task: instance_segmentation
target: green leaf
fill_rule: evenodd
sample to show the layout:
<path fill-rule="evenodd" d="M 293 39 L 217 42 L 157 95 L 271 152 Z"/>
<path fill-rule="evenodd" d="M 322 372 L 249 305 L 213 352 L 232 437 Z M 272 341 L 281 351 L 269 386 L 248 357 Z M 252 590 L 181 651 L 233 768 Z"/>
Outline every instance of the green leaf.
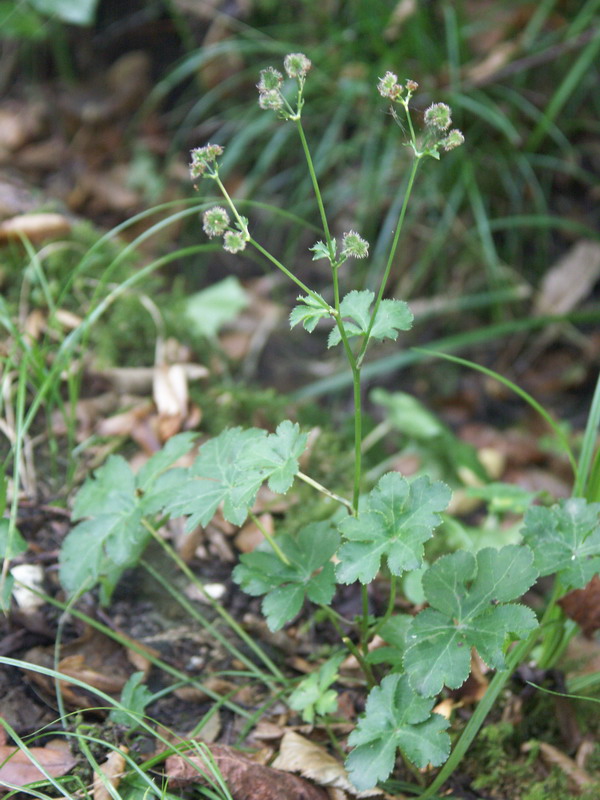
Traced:
<path fill-rule="evenodd" d="M 326 243 L 322 241 L 317 241 L 309 250 L 314 253 L 312 261 L 314 261 L 322 259 L 326 259 L 330 261 L 330 255 L 328 247 Z M 337 249 L 337 244 L 335 240 L 332 240 L 333 250 L 334 257 Z"/>
<path fill-rule="evenodd" d="M 145 493 L 149 492 L 158 478 L 178 460 L 188 453 L 192 448 L 196 439 L 196 434 L 190 432 L 178 434 L 169 439 L 164 446 L 149 459 L 142 467 L 136 476 L 136 487 L 140 490 Z"/>
<path fill-rule="evenodd" d="M 371 313 L 370 308 L 374 298 L 374 293 L 369 290 L 358 291 L 354 289 L 344 297 L 340 304 L 340 314 L 343 319 L 343 326 L 348 338 L 360 335 L 366 335 L 370 322 Z M 384 300 L 380 303 L 370 336 L 378 339 L 389 338 L 396 340 L 399 330 L 407 330 L 412 327 L 413 317 L 407 304 L 402 301 L 391 300 Z M 328 348 L 337 345 L 341 340 L 341 335 L 337 327 L 331 331 L 328 341 Z"/>
<path fill-rule="evenodd" d="M 327 318 L 331 315 L 326 306 L 320 303 L 312 296 L 301 296 L 297 298 L 303 305 L 295 306 L 292 310 L 289 317 L 291 329 L 301 322 L 304 329 L 311 333 L 314 331 L 320 319 Z"/>
<path fill-rule="evenodd" d="M 423 543 L 433 536 L 433 529 L 440 524 L 439 512 L 446 508 L 450 499 L 450 489 L 441 482 L 431 482 L 428 477 L 420 477 L 410 483 L 397 473 L 388 473 L 381 478 L 377 485 L 367 496 L 364 510 L 356 517 L 348 517 L 337 526 L 346 540 L 338 552 L 339 563 L 336 569 L 337 580 L 344 584 L 358 580 L 364 584 L 371 582 L 379 570 L 382 557 L 386 557 L 389 569 L 395 575 L 401 575 L 404 571 L 417 569 L 423 561 Z"/>
<path fill-rule="evenodd" d="M 600 569 L 600 527 L 598 515 L 600 511 L 600 503 L 588 503 L 582 498 L 570 498 L 550 507 L 533 506 L 527 511 L 521 533 L 524 540 L 534 551 L 535 565 L 542 576 L 556 573 L 565 589 L 583 588 Z"/>
<path fill-rule="evenodd" d="M 539 494 L 539 492 L 532 492 L 518 486 L 501 482 L 494 482 L 481 486 L 466 488 L 466 495 L 484 500 L 488 505 L 491 514 L 504 514 L 509 513 L 523 515 Z"/>
<path fill-rule="evenodd" d="M 250 469 L 246 457 L 266 436 L 265 430 L 232 428 L 203 444 L 193 465 L 187 470 L 185 479 L 166 504 L 165 511 L 172 516 L 190 516 L 186 527 L 189 531 L 199 524 L 206 526 L 219 506 L 223 502 L 223 514 L 228 521 L 240 525 L 245 521 L 249 508 L 253 505 L 256 494 L 265 477 L 261 469 Z M 242 468 L 242 458 L 245 462 Z"/>
<path fill-rule="evenodd" d="M 144 678 L 144 673 L 140 671 L 132 674 L 124 685 L 121 695 L 121 704 L 132 712 L 137 715 L 143 715 L 145 708 L 153 700 L 153 694 L 142 682 Z M 114 708 L 109 715 L 110 720 L 116 724 L 126 726 L 130 732 L 136 729 L 139 724 L 134 716 L 130 715 L 124 711 Z"/>
<path fill-rule="evenodd" d="M 500 604 L 521 596 L 536 580 L 538 573 L 533 564 L 533 554 L 527 546 L 510 545 L 498 550 L 491 548 L 482 549 L 475 556 L 463 550 L 440 558 L 428 569 L 423 578 L 423 587 L 430 606 L 415 617 L 410 625 L 404 665 L 414 689 L 424 695 L 430 696 L 438 693 L 444 684 L 457 689 L 468 677 L 470 670 L 470 653 L 473 646 L 488 665 L 501 670 L 505 665 L 504 651 L 510 633 L 522 638 L 537 626 L 535 614 L 528 608 L 514 603 Z"/>
<path fill-rule="evenodd" d="M 208 338 L 214 338 L 225 324 L 233 320 L 239 312 L 249 305 L 248 295 L 236 277 L 230 276 L 223 280 L 189 297 L 186 302 L 184 312 L 192 331 Z"/>
<path fill-rule="evenodd" d="M 27 551 L 28 545 L 26 541 L 15 526 L 10 537 L 10 520 L 3 517 L 0 521 L 0 559 L 12 559 Z"/>
<path fill-rule="evenodd" d="M 395 670 L 401 667 L 403 660 L 403 656 L 406 649 L 408 630 L 413 618 L 408 614 L 394 616 L 389 619 L 379 628 L 378 633 L 387 645 L 375 648 L 368 653 L 367 657 L 367 661 L 372 664 L 386 663 L 391 665 Z"/>
<path fill-rule="evenodd" d="M 430 764 L 437 766 L 446 761 L 450 750 L 450 738 L 445 731 L 450 722 L 440 715 L 431 712 L 434 700 L 417 696 L 404 675 L 389 675 L 383 679 L 380 686 L 372 689 L 367 700 L 365 713 L 347 741 L 354 747 L 346 761 L 350 779 L 358 790 L 363 791 L 373 788 L 378 782 L 387 778 L 394 768 L 397 749 L 417 767 L 423 768 Z"/>
<path fill-rule="evenodd" d="M 312 724 L 316 715 L 326 715 L 334 712 L 337 707 L 338 696 L 336 691 L 329 688 L 338 678 L 338 669 L 345 656 L 344 652 L 329 659 L 318 669 L 311 673 L 300 682 L 288 700 L 288 704 L 293 710 L 302 711 L 302 719 L 306 722 Z"/>
<path fill-rule="evenodd" d="M 73 519 L 80 519 L 108 513 L 127 513 L 135 507 L 135 476 L 125 459 L 117 455 L 111 455 L 106 461 L 94 474 L 93 479 L 87 480 L 77 494 L 73 506 Z"/>
<path fill-rule="evenodd" d="M 306 598 L 318 604 L 330 604 L 335 590 L 335 580 L 333 566 L 330 561 L 339 544 L 339 536 L 328 522 L 316 522 L 303 527 L 296 538 L 288 534 L 277 538 L 277 542 L 291 564 L 285 564 L 270 550 L 270 545 L 266 542 L 253 552 L 240 556 L 240 562 L 233 571 L 233 579 L 249 594 L 256 596 L 265 595 L 262 606 L 269 628 L 274 631 L 280 629 L 299 612 Z"/>
<path fill-rule="evenodd" d="M 277 493 L 286 493 L 289 489 L 299 468 L 298 460 L 306 448 L 308 436 L 300 432 L 299 425 L 288 420 L 284 420 L 277 428 L 275 433 L 269 435 L 254 448 L 246 454 L 242 462 L 242 468 L 258 469 L 268 476 L 268 484 L 270 489 Z"/>
<path fill-rule="evenodd" d="M 187 528 L 191 529 L 199 524 L 206 526 L 222 502 L 224 518 L 240 526 L 245 520 L 262 483 L 267 479 L 273 491 L 284 493 L 289 489 L 298 470 L 298 458 L 306 446 L 307 436 L 300 433 L 298 425 L 286 420 L 280 424 L 274 434 L 267 434 L 265 430 L 235 428 L 227 430 L 203 445 L 195 462 L 187 471 L 186 477 L 167 500 L 164 511 L 174 516 L 189 516 Z"/>
<path fill-rule="evenodd" d="M 380 339 L 389 338 L 395 341 L 399 331 L 411 330 L 414 318 L 406 302 L 393 299 L 383 299 L 379 306 L 373 327 L 370 334 L 373 338 Z"/>

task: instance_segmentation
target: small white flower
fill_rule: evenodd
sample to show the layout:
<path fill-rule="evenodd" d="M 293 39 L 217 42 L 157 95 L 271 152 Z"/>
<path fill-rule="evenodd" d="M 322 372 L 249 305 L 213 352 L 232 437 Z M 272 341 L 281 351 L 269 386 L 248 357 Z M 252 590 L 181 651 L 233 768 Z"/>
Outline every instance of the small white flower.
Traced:
<path fill-rule="evenodd" d="M 284 68 L 289 78 L 304 78 L 312 65 L 311 61 L 302 53 L 293 53 L 287 55 L 284 60 Z"/>
<path fill-rule="evenodd" d="M 369 243 L 356 232 L 352 230 L 343 234 L 342 241 L 342 255 L 347 258 L 352 257 L 360 259 L 368 257 Z"/>

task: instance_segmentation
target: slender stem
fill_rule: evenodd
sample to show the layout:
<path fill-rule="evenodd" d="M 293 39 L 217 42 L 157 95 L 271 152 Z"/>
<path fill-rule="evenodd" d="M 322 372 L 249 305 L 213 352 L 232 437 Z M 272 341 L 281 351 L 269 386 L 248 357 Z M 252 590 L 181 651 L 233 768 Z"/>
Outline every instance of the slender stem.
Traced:
<path fill-rule="evenodd" d="M 277 556 L 286 566 L 290 566 L 291 562 L 279 546 L 271 535 L 262 524 L 257 516 L 251 512 L 249 512 L 249 516 L 268 542 Z"/>
<path fill-rule="evenodd" d="M 328 606 L 320 605 L 321 609 L 325 612 L 339 635 L 342 642 L 355 658 L 360 666 L 366 678 L 370 689 L 377 683 L 372 671 L 371 665 L 365 660 L 365 655 L 361 651 L 344 632 L 339 624 L 335 613 Z"/>
<path fill-rule="evenodd" d="M 319 303 L 323 307 L 328 310 L 330 314 L 334 315 L 334 309 L 321 297 L 310 289 L 290 271 L 276 258 L 258 243 L 254 239 L 250 238 L 249 243 L 270 261 L 309 296 Z"/>
<path fill-rule="evenodd" d="M 249 237 L 249 235 L 246 222 L 241 217 L 234 203 L 221 180 L 217 174 L 211 176 L 215 181 L 231 210 L 242 232 Z"/>
<path fill-rule="evenodd" d="M 332 492 L 328 489 L 309 476 L 298 470 L 296 477 L 302 480 L 306 483 L 311 486 L 324 495 L 346 506 L 354 514 L 354 508 L 351 502 L 345 498 L 338 495 Z"/>
<path fill-rule="evenodd" d="M 407 187 L 398 220 L 394 237 L 383 276 L 380 285 L 379 291 L 375 303 L 368 328 L 357 360 L 359 366 L 362 365 L 369 341 L 370 336 L 379 307 L 381 303 L 392 266 L 404 221 L 415 178 L 421 159 L 420 157 L 416 157 L 413 161 Z"/>
<path fill-rule="evenodd" d="M 358 507 L 359 501 L 362 470 L 362 414 L 361 381 L 360 370 L 357 366 L 352 369 L 353 381 L 354 415 L 354 442 L 355 446 L 354 469 L 353 494 L 353 506 L 355 515 L 358 515 Z"/>
<path fill-rule="evenodd" d="M 394 612 L 396 595 L 397 582 L 397 578 L 393 573 L 390 577 L 388 604 L 385 614 L 379 621 L 372 632 L 374 636 L 390 618 Z"/>
<path fill-rule="evenodd" d="M 366 655 L 368 652 L 369 630 L 369 612 L 368 587 L 361 583 L 362 612 L 361 625 L 361 632 L 360 636 L 362 652 Z"/>
<path fill-rule="evenodd" d="M 322 197 L 312 159 L 301 121 L 300 119 L 295 121 L 305 156 L 318 206 L 322 224 L 332 261 L 335 255 L 333 249 L 332 240 L 325 211 Z"/>

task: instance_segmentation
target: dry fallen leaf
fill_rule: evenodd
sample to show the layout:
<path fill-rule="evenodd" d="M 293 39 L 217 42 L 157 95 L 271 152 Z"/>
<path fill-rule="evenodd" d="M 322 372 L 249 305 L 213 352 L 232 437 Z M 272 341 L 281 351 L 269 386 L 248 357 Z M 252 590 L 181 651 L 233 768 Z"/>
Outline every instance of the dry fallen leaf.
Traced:
<path fill-rule="evenodd" d="M 35 781 L 44 780 L 45 776 L 31 760 L 26 752 L 10 745 L 0 745 L 0 792 L 7 791 L 13 786 L 22 786 Z M 47 773 L 53 777 L 59 777 L 68 773 L 76 765 L 76 760 L 71 754 L 64 740 L 56 740 L 43 747 L 29 747 L 29 752 L 40 764 Z"/>
<path fill-rule="evenodd" d="M 255 762 L 230 747 L 223 745 L 211 745 L 209 749 L 223 778 L 235 800 L 327 800 L 328 796 L 324 789 L 317 787 L 300 777 Z M 202 773 L 210 774 L 206 760 L 199 755 L 189 753 L 185 760 L 181 755 L 170 755 L 166 761 L 166 774 L 171 788 L 181 787 L 192 783 L 207 783 Z"/>
<path fill-rule="evenodd" d="M 579 624 L 585 636 L 591 638 L 594 632 L 600 628 L 600 577 L 596 574 L 584 588 L 571 591 L 558 602 L 567 616 Z"/>
<path fill-rule="evenodd" d="M 119 750 L 110 751 L 104 763 L 100 765 L 100 771 L 108 783 L 116 790 L 126 770 L 126 761 L 123 755 L 128 753 L 128 748 L 120 745 Z M 93 782 L 93 800 L 111 800 L 112 796 L 99 774 L 95 772 Z"/>
<path fill-rule="evenodd" d="M 589 296 L 594 285 L 600 277 L 600 243 L 594 241 L 582 240 L 574 245 L 558 262 L 547 271 L 534 304 L 534 313 L 539 315 L 548 314 L 564 314 L 572 310 L 584 299 Z"/>
<path fill-rule="evenodd" d="M 279 754 L 273 763 L 273 767 L 282 770 L 297 772 L 323 786 L 341 789 L 359 797 L 378 796 L 382 793 L 378 790 L 370 790 L 359 793 L 350 781 L 343 764 L 327 752 L 325 748 L 308 740 L 293 731 L 286 731 L 281 741 Z"/>
<path fill-rule="evenodd" d="M 31 213 L 15 216 L 0 223 L 0 242 L 12 240 L 18 240 L 23 236 L 33 242 L 39 242 L 48 238 L 62 236 L 68 233 L 71 229 L 71 223 L 64 215 L 56 213 Z"/>

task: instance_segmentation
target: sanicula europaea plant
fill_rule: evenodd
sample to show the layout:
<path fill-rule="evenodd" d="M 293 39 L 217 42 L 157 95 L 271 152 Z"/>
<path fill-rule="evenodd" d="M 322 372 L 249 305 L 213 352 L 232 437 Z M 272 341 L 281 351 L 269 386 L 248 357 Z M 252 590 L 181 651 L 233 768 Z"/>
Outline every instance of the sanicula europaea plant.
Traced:
<path fill-rule="evenodd" d="M 417 768 L 445 765 L 420 797 L 431 798 L 454 771 L 514 670 L 538 645 L 555 636 L 557 600 L 569 590 L 583 587 L 600 569 L 600 505 L 578 496 L 550 508 L 532 507 L 525 516 L 521 544 L 444 554 L 428 567 L 424 562 L 424 545 L 432 537 L 449 502 L 450 490 L 444 483 L 420 476 L 410 480 L 390 471 L 363 495 L 361 371 L 372 340 L 393 339 L 411 327 L 413 317 L 406 303 L 385 296 L 415 178 L 422 163 L 464 143 L 463 133 L 451 127 L 451 109 L 445 103 L 434 103 L 425 111 L 423 131 L 414 126 L 410 102 L 419 85 L 387 71 L 376 87 L 404 132 L 412 157 L 404 196 L 389 253 L 382 266 L 378 291 L 354 290 L 340 297 L 339 272 L 349 259 L 369 258 L 369 244 L 356 230 L 348 230 L 339 241 L 332 236 L 302 119 L 305 83 L 312 63 L 300 52 L 285 57 L 284 73 L 272 67 L 262 70 L 258 86 L 260 107 L 296 127 L 318 206 L 323 235 L 311 248 L 314 260 L 328 260 L 332 285 L 321 293 L 307 286 L 295 273 L 251 236 L 249 219 L 241 215 L 218 173 L 223 147 L 210 143 L 192 150 L 191 178 L 213 180 L 226 205 L 209 208 L 203 216 L 203 229 L 210 238 L 222 237 L 224 250 L 236 254 L 251 246 L 303 291 L 290 314 L 290 324 L 313 332 L 320 322 L 330 321 L 329 348 L 341 344 L 353 377 L 354 423 L 354 461 L 352 498 L 342 497 L 299 470 L 299 461 L 309 439 L 292 420 L 282 421 L 273 434 L 261 429 L 230 428 L 204 443 L 190 468 L 171 466 L 194 444 L 191 433 L 175 436 L 135 476 L 124 459 L 113 455 L 79 491 L 72 512 L 81 521 L 67 537 L 61 553 L 61 581 L 70 594 L 100 582 L 105 603 L 124 569 L 136 562 L 147 541 L 168 517 L 187 517 L 188 528 L 208 524 L 219 507 L 227 521 L 240 526 L 249 516 L 263 532 L 266 541 L 252 552 L 242 555 L 232 577 L 250 595 L 262 598 L 262 611 L 271 630 L 278 630 L 295 618 L 307 600 L 318 607 L 340 634 L 340 651 L 344 645 L 360 664 L 369 690 L 365 710 L 347 741 L 351 748 L 346 763 L 352 783 L 361 791 L 372 787 L 392 774 L 398 753 Z M 298 478 L 335 502 L 336 516 L 304 525 L 297 533 L 269 534 L 252 512 L 258 491 L 265 480 L 272 491 L 285 494 Z M 469 676 L 473 649 L 497 673 L 450 753 L 449 721 L 432 710 L 441 690 L 459 688 Z M 332 691 L 341 661 L 339 651 L 296 688 L 289 702 L 308 721 L 331 712 L 335 705 Z M 421 582 L 428 607 L 413 616 L 396 612 L 397 579 L 426 566 Z M 360 584 L 363 612 L 350 628 L 332 604 L 338 584 Z M 542 576 L 555 575 L 554 590 L 540 623 L 532 609 L 516 601 Z M 390 581 L 387 608 L 380 618 L 370 615 L 368 587 L 382 571 Z M 378 652 L 369 649 L 377 634 L 389 645 Z M 278 670 L 265 662 L 277 681 Z M 83 561 L 82 550 L 94 556 Z"/>

